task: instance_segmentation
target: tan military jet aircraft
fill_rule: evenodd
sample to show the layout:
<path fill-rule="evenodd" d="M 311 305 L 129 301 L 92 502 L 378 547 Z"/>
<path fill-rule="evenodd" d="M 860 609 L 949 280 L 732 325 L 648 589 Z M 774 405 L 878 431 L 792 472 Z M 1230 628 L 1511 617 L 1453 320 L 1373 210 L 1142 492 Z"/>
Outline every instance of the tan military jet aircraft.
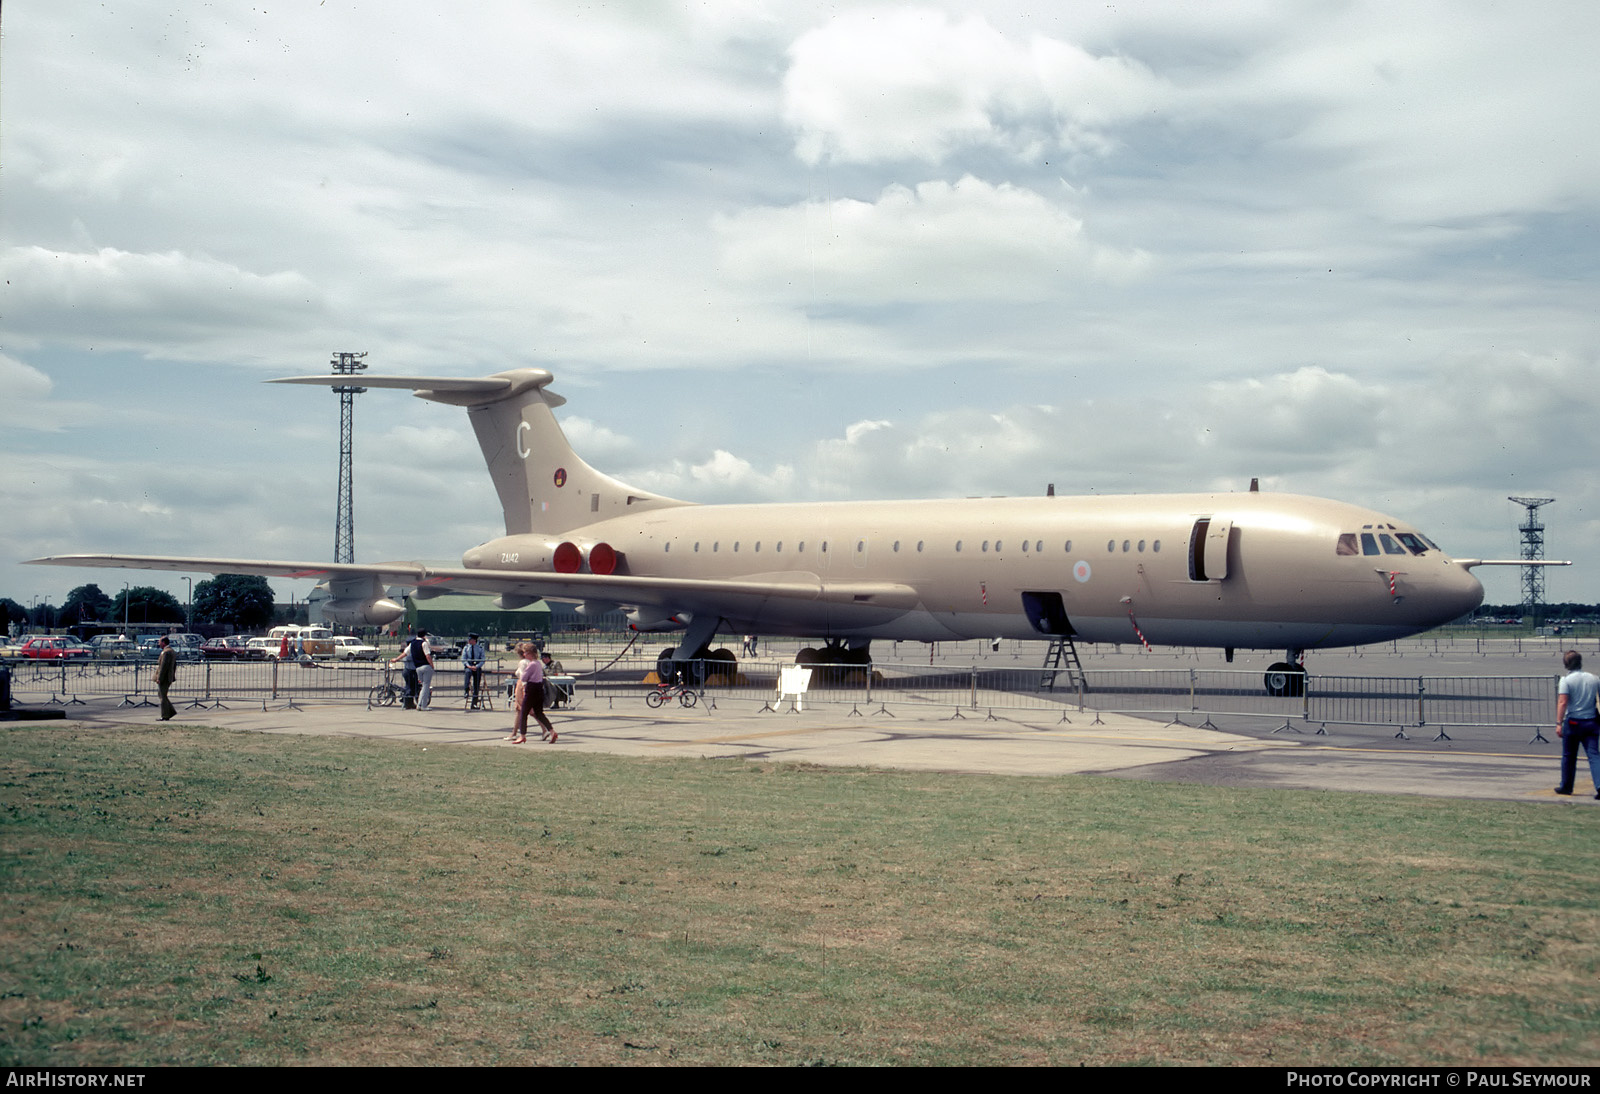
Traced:
<path fill-rule="evenodd" d="M 1484 595 L 1473 566 L 1512 563 L 1454 559 L 1405 521 L 1353 505 L 1305 496 L 1247 493 L 993 498 L 874 502 L 699 505 L 632 488 L 593 469 L 574 453 L 551 412 L 566 401 L 548 389 L 552 373 L 526 367 L 482 378 L 363 376 L 362 387 L 410 389 L 421 399 L 466 407 L 504 510 L 506 535 L 467 550 L 459 568 L 409 562 L 362 564 L 116 555 L 65 555 L 33 560 L 42 564 L 248 574 L 325 580 L 331 596 L 323 611 L 335 622 L 384 625 L 404 613 L 383 591 L 391 584 L 413 585 L 422 596 L 449 591 L 497 593 L 506 608 L 548 597 L 627 608 L 638 631 L 685 629 L 673 659 L 700 657 L 717 631 L 822 638 L 825 662 L 865 663 L 870 640 L 1055 639 L 1219 647 L 1284 649 L 1288 656 L 1266 675 L 1270 692 L 1296 691 L 1304 650 L 1388 641 L 1426 630 L 1475 610 Z M 272 381 L 327 386 L 350 384 L 347 375 L 316 375 Z"/>

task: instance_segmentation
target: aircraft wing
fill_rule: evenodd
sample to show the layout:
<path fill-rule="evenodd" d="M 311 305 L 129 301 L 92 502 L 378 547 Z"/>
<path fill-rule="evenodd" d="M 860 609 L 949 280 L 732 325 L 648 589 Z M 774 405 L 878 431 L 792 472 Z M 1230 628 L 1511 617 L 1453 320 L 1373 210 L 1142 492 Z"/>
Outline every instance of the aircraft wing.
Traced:
<path fill-rule="evenodd" d="M 375 577 L 383 584 L 404 584 L 435 593 L 505 594 L 573 600 L 607 600 L 631 606 L 649 605 L 671 609 L 738 611 L 770 599 L 911 609 L 920 601 L 919 593 L 910 586 L 884 582 L 829 582 L 814 574 L 788 572 L 726 580 L 667 578 L 627 575 L 565 574 L 441 567 L 413 561 L 360 564 L 161 556 L 68 554 L 28 560 L 27 564 L 252 575 L 334 581 Z"/>

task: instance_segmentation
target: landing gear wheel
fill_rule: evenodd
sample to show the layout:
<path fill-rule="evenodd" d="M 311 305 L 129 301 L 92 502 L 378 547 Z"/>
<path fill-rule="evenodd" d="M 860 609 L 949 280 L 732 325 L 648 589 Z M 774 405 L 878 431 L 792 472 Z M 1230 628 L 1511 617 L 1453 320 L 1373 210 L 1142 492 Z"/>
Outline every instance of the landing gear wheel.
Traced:
<path fill-rule="evenodd" d="M 721 677 L 724 684 L 731 685 L 736 681 L 738 669 L 736 656 L 732 651 L 725 648 L 720 648 L 709 653 L 706 658 L 705 669 L 709 677 Z"/>
<path fill-rule="evenodd" d="M 1288 662 L 1279 662 L 1272 664 L 1264 677 L 1264 686 L 1268 695 L 1275 697 L 1304 695 L 1306 671 L 1303 666 Z"/>
<path fill-rule="evenodd" d="M 678 671 L 677 663 L 674 659 L 675 647 L 663 649 L 658 656 L 656 672 L 659 681 L 663 686 L 676 682 Z"/>

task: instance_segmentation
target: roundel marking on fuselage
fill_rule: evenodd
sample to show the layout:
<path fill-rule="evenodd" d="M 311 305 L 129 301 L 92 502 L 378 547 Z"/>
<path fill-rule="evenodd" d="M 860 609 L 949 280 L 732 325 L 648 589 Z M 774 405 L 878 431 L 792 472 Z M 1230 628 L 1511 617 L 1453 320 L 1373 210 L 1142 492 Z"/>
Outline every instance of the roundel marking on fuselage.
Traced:
<path fill-rule="evenodd" d="M 1087 583 L 1091 577 L 1091 568 L 1089 563 L 1084 560 L 1079 560 L 1074 565 L 1072 571 L 1074 578 L 1080 583 Z"/>

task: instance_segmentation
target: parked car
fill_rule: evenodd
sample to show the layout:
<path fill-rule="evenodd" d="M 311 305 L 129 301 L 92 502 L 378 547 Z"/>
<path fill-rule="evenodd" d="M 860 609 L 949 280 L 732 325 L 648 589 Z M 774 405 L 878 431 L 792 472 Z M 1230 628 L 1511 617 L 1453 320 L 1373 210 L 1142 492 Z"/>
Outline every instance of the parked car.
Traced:
<path fill-rule="evenodd" d="M 204 643 L 202 636 L 191 633 L 143 634 L 137 640 L 137 659 L 155 662 L 159 657 L 160 651 L 159 640 L 165 637 L 175 652 L 179 661 L 201 661 L 201 650 Z"/>
<path fill-rule="evenodd" d="M 350 636 L 333 636 L 334 655 L 338 660 L 345 661 L 363 660 L 368 661 L 376 661 L 379 656 L 379 650 L 375 647 L 366 644 L 356 637 Z"/>
<path fill-rule="evenodd" d="M 459 659 L 461 655 L 461 643 L 451 639 L 438 636 L 430 635 L 429 640 L 429 645 L 435 661 Z"/>
<path fill-rule="evenodd" d="M 96 659 L 124 661 L 136 659 L 137 655 L 137 644 L 123 634 L 104 634 L 93 637 L 89 643 L 90 650 Z"/>
<path fill-rule="evenodd" d="M 246 655 L 247 659 L 276 660 L 281 646 L 281 640 L 265 637 L 256 637 L 246 640 Z"/>
<path fill-rule="evenodd" d="M 191 661 L 200 660 L 202 656 L 201 651 L 205 641 L 201 635 L 192 633 L 176 633 L 167 635 L 170 644 L 177 652 L 180 661 Z"/>
<path fill-rule="evenodd" d="M 28 639 L 21 647 L 20 654 L 23 658 L 61 660 L 87 659 L 93 656 L 90 649 L 73 636 L 43 636 Z"/>
<path fill-rule="evenodd" d="M 264 660 L 267 652 L 263 648 L 250 646 L 247 639 L 241 636 L 229 636 L 210 639 L 200 647 L 201 656 L 208 660 Z"/>
<path fill-rule="evenodd" d="M 13 638 L 0 639 L 0 657 L 8 659 L 19 659 L 23 656 L 22 649 L 25 644 L 32 639 L 40 636 L 29 634 L 23 634 Z"/>

